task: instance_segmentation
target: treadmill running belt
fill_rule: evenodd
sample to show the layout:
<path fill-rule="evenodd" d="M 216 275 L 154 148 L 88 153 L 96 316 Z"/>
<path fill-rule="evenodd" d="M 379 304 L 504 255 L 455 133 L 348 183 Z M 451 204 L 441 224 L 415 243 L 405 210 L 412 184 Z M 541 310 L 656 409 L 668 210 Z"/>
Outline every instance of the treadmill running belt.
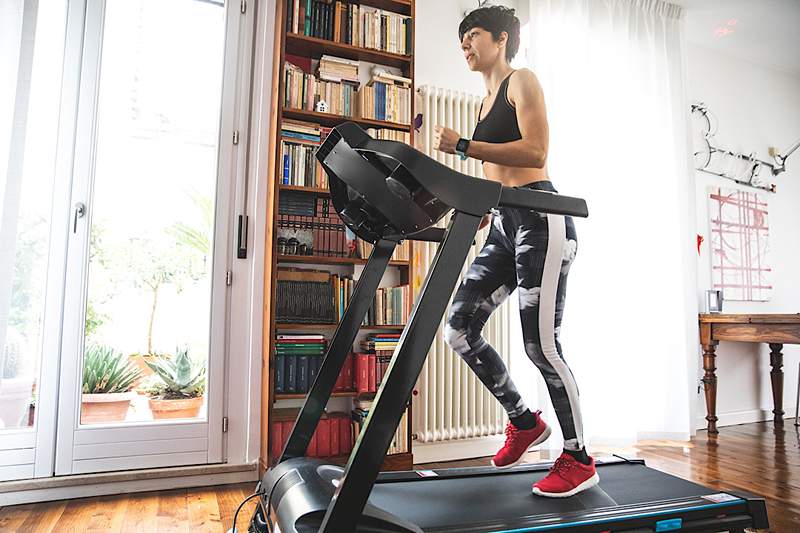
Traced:
<path fill-rule="evenodd" d="M 646 467 L 640 464 L 619 463 L 615 464 L 597 464 L 601 480 L 599 486 L 570 498 L 558 499 L 538 497 L 531 493 L 531 485 L 546 475 L 547 471 L 506 472 L 500 475 L 484 475 L 459 479 L 434 477 L 414 482 L 375 483 L 368 502 L 413 522 L 425 529 L 462 524 L 473 526 L 480 523 L 495 522 L 516 522 L 524 514 L 540 516 L 553 514 L 562 515 L 606 508 L 711 495 L 718 492 L 684 480 Z"/>

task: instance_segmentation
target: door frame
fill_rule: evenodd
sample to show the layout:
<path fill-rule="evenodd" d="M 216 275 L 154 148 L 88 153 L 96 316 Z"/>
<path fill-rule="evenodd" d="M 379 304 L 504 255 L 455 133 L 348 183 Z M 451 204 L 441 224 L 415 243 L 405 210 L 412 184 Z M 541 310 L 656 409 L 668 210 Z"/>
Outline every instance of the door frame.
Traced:
<path fill-rule="evenodd" d="M 239 182 L 236 148 L 247 143 L 232 144 L 232 133 L 249 106 L 240 104 L 243 73 L 237 60 L 243 55 L 250 57 L 250 49 L 243 42 L 243 28 L 252 27 L 239 16 L 239 5 L 231 2 L 226 5 L 224 62 L 217 165 L 217 187 L 211 297 L 211 321 L 207 378 L 207 419 L 202 421 L 128 423 L 80 428 L 78 424 L 80 409 L 79 379 L 83 357 L 83 324 L 86 300 L 88 238 L 92 212 L 91 197 L 95 158 L 98 84 L 101 61 L 105 0 L 71 0 L 68 24 L 67 43 L 81 48 L 68 50 L 70 62 L 65 61 L 65 87 L 72 81 L 80 87 L 73 92 L 75 112 L 71 137 L 74 156 L 64 170 L 64 181 L 70 185 L 70 203 L 66 206 L 68 250 L 65 261 L 59 388 L 59 407 L 53 435 L 55 459 L 51 472 L 61 475 L 77 473 L 75 465 L 75 446 L 88 444 L 96 440 L 107 445 L 115 440 L 115 434 L 121 438 L 129 437 L 136 428 L 146 427 L 159 433 L 165 446 L 178 434 L 200 440 L 202 432 L 208 441 L 204 461 L 199 461 L 199 450 L 187 455 L 175 453 L 176 464 L 200 464 L 224 462 L 223 419 L 226 407 L 225 373 L 227 366 L 231 302 L 226 277 L 233 259 L 231 238 L 235 230 L 232 215 L 234 192 L 226 184 Z M 86 215 L 74 224 L 74 207 L 77 201 L 86 204 Z M 100 460 L 96 468 L 107 471 L 109 461 Z M 150 466 L 169 466 L 165 464 L 139 464 L 140 468 Z M 236 66 L 236 75 L 230 76 L 232 65 Z M 194 447 L 202 447 L 195 440 Z"/>

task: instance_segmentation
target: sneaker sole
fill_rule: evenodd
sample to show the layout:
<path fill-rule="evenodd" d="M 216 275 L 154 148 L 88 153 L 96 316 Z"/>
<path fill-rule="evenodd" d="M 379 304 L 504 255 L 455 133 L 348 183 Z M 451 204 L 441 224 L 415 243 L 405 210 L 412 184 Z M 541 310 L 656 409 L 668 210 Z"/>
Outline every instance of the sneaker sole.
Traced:
<path fill-rule="evenodd" d="M 582 483 L 570 491 L 562 493 L 548 493 L 542 491 L 536 487 L 533 486 L 532 493 L 539 496 L 554 498 L 565 498 L 570 497 L 595 486 L 599 483 L 599 476 L 596 472 L 592 477 Z"/>
<path fill-rule="evenodd" d="M 493 458 L 491 461 L 492 466 L 499 469 L 506 469 L 511 468 L 519 464 L 523 459 L 525 454 L 533 448 L 541 444 L 548 439 L 551 434 L 552 430 L 550 426 L 547 426 L 545 430 L 536 440 L 531 443 L 528 447 L 520 456 L 516 461 L 507 465 L 501 466 L 495 465 Z"/>

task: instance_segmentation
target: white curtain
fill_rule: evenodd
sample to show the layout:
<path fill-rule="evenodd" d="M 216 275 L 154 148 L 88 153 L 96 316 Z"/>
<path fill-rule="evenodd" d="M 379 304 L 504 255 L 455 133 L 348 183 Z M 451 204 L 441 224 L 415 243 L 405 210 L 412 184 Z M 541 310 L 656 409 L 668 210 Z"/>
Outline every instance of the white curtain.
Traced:
<path fill-rule="evenodd" d="M 576 221 L 579 242 L 577 258 L 570 273 L 561 337 L 564 354 L 577 379 L 581 397 L 586 441 L 591 444 L 623 445 L 650 438 L 686 439 L 691 433 L 689 397 L 695 395 L 693 362 L 697 359 L 693 204 L 694 200 L 687 148 L 687 110 L 684 100 L 681 7 L 656 0 L 530 0 L 530 18 L 522 34 L 528 66 L 536 73 L 544 89 L 550 129 L 549 174 L 559 192 L 587 199 L 590 218 Z M 540 381 L 538 396 L 529 399 L 531 407 L 543 408 L 551 425 L 558 426 L 544 386 Z M 514 365 L 515 381 L 538 374 Z M 547 444 L 554 449 L 562 444 L 557 437 Z M 531 388 L 518 381 L 519 389 Z"/>
<path fill-rule="evenodd" d="M 0 381 L 2 381 L 5 356 L 6 334 L 14 270 L 14 259 L 21 192 L 27 120 L 38 0 L 8 0 L 0 4 L 0 173 L 4 178 L 0 192 Z"/>

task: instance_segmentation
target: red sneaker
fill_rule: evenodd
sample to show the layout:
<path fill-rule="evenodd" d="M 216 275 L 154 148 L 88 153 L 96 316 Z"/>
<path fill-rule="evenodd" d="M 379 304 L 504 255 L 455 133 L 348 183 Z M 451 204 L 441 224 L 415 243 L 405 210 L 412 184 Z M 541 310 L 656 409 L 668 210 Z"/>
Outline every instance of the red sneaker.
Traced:
<path fill-rule="evenodd" d="M 520 462 L 525 452 L 531 448 L 544 442 L 551 435 L 551 428 L 544 422 L 540 416 L 541 410 L 534 413 L 537 423 L 534 428 L 526 430 L 516 428 L 510 421 L 505 428 L 506 440 L 504 446 L 497 453 L 492 460 L 492 465 L 498 468 L 509 468 L 514 466 Z"/>
<path fill-rule="evenodd" d="M 594 486 L 600 482 L 593 457 L 589 465 L 585 465 L 567 453 L 562 453 L 560 457 L 556 460 L 547 476 L 533 485 L 532 492 L 537 495 L 546 497 L 561 498 L 570 497 Z"/>

